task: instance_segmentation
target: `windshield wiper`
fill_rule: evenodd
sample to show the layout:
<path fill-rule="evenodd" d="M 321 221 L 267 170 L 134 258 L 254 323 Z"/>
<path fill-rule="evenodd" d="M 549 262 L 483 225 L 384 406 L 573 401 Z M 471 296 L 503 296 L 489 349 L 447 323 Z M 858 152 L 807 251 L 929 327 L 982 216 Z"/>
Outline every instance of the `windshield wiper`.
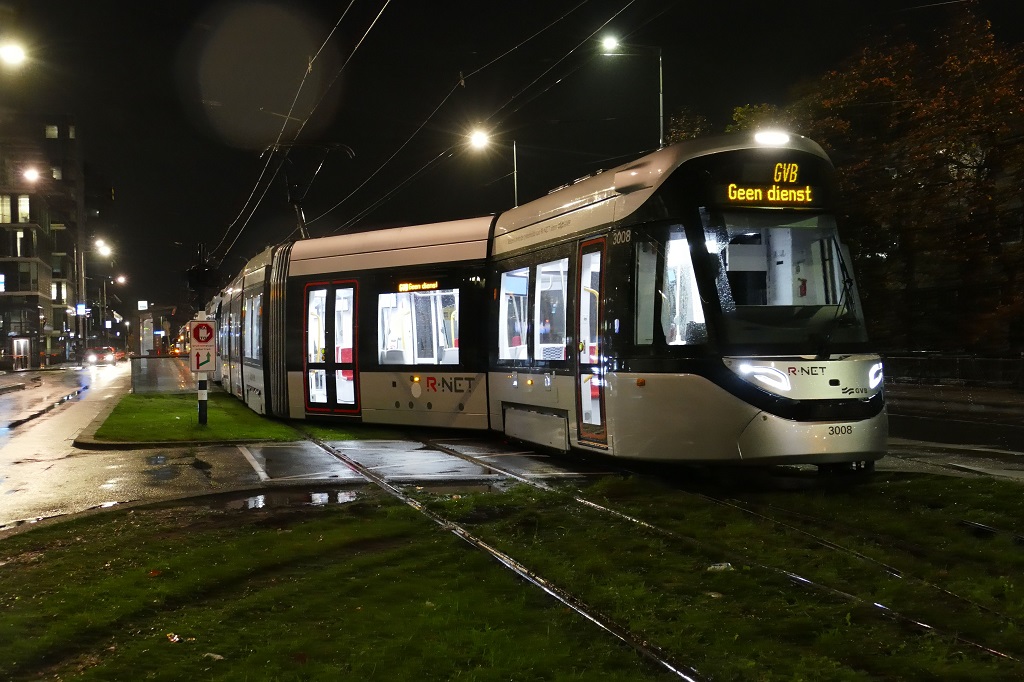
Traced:
<path fill-rule="evenodd" d="M 826 324 L 825 332 L 821 337 L 821 343 L 816 356 L 816 360 L 825 360 L 831 355 L 828 349 L 833 333 L 845 315 L 853 312 L 851 303 L 853 288 L 853 279 L 848 269 L 838 240 L 833 235 L 832 239 L 842 275 L 842 288 L 834 317 Z"/>

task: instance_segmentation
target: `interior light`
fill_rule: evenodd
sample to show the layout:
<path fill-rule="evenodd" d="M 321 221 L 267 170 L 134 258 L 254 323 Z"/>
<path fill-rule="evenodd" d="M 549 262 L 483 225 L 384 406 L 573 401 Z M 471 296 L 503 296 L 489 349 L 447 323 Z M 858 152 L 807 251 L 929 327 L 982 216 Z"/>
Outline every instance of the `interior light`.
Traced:
<path fill-rule="evenodd" d="M 759 144 L 771 146 L 779 146 L 787 144 L 790 140 L 790 136 L 786 133 L 779 131 L 760 131 L 754 134 L 754 140 Z"/>

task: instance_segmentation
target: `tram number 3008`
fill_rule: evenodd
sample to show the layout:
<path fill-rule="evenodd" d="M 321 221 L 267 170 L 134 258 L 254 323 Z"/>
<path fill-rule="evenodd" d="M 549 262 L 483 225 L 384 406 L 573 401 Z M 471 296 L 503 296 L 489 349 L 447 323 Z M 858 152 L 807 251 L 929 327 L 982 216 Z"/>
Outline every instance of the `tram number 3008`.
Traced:
<path fill-rule="evenodd" d="M 611 243 L 614 245 L 629 243 L 631 240 L 631 230 L 617 230 L 611 232 Z"/>
<path fill-rule="evenodd" d="M 828 435 L 852 435 L 853 431 L 853 425 L 833 425 L 828 427 Z"/>

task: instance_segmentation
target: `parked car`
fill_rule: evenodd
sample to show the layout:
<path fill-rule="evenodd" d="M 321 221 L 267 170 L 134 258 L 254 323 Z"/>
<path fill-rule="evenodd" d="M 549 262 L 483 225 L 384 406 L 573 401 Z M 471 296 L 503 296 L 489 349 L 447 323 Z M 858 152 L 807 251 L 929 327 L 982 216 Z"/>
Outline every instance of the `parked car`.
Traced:
<path fill-rule="evenodd" d="M 95 347 L 87 349 L 84 356 L 84 364 L 89 365 L 97 365 L 104 364 L 115 365 L 117 361 L 117 351 L 112 347 L 105 347 Z"/>

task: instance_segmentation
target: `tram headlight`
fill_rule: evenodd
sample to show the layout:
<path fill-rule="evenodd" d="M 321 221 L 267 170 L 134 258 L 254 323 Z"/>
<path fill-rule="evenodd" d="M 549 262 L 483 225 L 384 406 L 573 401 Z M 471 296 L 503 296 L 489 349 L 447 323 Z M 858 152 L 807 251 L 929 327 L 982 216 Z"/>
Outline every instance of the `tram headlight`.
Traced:
<path fill-rule="evenodd" d="M 790 137 L 787 133 L 780 131 L 765 130 L 755 133 L 754 140 L 759 144 L 770 146 L 781 146 L 789 143 Z"/>
<path fill-rule="evenodd" d="M 869 369 L 869 388 L 873 389 L 878 387 L 883 382 L 883 367 L 882 363 L 876 363 Z"/>
<path fill-rule="evenodd" d="M 788 375 L 775 367 L 744 364 L 739 367 L 740 373 L 750 375 L 755 379 L 771 387 L 781 391 L 787 391 L 791 390 L 791 384 Z"/>

